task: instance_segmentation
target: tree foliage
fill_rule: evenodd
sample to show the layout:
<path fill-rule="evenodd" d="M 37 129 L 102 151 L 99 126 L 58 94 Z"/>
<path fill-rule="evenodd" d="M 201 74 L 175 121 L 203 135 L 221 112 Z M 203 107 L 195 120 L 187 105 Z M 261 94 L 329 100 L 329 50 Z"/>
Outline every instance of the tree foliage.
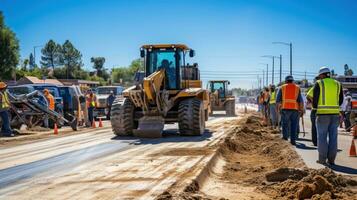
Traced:
<path fill-rule="evenodd" d="M 54 68 L 60 64 L 62 49 L 61 45 L 56 43 L 52 40 L 49 40 L 43 48 L 42 47 L 41 54 L 42 52 L 41 60 L 40 62 L 43 67 L 50 68 L 54 69 Z"/>
<path fill-rule="evenodd" d="M 81 67 L 83 66 L 82 59 L 82 55 L 79 50 L 77 50 L 69 40 L 66 40 L 64 44 L 62 46 L 61 54 L 59 63 L 62 65 L 64 65 L 66 69 L 66 78 L 71 78 L 69 79 L 78 78 L 76 75 L 82 73 L 78 71 L 82 71 Z"/>
<path fill-rule="evenodd" d="M 16 69 L 16 67 L 19 62 L 19 42 L 17 38 L 16 37 L 15 33 L 6 26 L 3 14 L 0 10 L 0 73 L 0 78 L 3 80 L 8 80 L 12 78 Z"/>
<path fill-rule="evenodd" d="M 140 59 L 136 59 L 135 61 L 134 59 L 128 67 L 124 67 L 114 68 L 112 71 L 112 82 L 115 83 L 120 83 L 124 85 L 124 86 L 128 86 L 132 84 L 135 72 L 144 70 L 144 65 L 142 60 Z"/>
<path fill-rule="evenodd" d="M 92 64 L 93 62 L 93 67 L 96 71 L 96 75 L 99 77 L 104 78 L 102 79 L 107 80 L 109 77 L 109 75 L 104 67 L 105 59 L 104 57 L 92 57 L 91 60 Z"/>
<path fill-rule="evenodd" d="M 344 75 L 347 76 L 352 76 L 353 74 L 353 70 L 350 68 L 349 67 L 346 63 L 344 66 Z"/>

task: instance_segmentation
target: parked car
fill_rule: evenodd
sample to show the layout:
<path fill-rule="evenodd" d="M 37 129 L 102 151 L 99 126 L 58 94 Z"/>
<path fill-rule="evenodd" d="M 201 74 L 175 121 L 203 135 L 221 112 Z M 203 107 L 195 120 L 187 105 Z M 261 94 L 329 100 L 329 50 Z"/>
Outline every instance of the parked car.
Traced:
<path fill-rule="evenodd" d="M 79 103 L 84 100 L 84 96 L 79 87 L 80 86 L 61 86 L 59 87 L 60 95 L 63 99 L 63 109 L 64 117 L 68 120 L 72 120 L 74 115 L 76 114 L 76 111 L 78 111 Z"/>
<path fill-rule="evenodd" d="M 124 87 L 120 86 L 102 86 L 97 88 L 96 97 L 97 95 L 97 105 L 95 110 L 94 111 L 94 116 L 95 118 L 103 116 L 109 116 L 107 115 L 109 111 L 108 108 L 108 104 L 107 100 L 111 92 L 113 92 L 115 96 L 123 95 L 122 94 Z"/>

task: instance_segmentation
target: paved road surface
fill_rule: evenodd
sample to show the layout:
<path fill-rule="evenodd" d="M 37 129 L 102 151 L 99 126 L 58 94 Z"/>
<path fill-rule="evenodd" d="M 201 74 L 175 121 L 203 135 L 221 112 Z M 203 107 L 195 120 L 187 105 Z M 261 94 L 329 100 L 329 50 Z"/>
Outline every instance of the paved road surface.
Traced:
<path fill-rule="evenodd" d="M 176 134 L 176 125 L 166 126 L 165 137 L 158 139 L 118 138 L 113 135 L 112 131 L 97 129 L 85 133 L 38 141 L 13 147 L 0 147 L 0 199 L 77 199 L 90 198 L 113 199 L 152 199 L 163 191 L 195 166 L 209 159 L 210 152 L 202 151 L 202 147 L 209 147 L 215 144 L 224 135 L 224 131 L 230 127 L 228 120 L 237 120 L 237 118 L 215 117 L 208 120 L 207 129 L 203 136 L 197 137 L 181 137 Z"/>

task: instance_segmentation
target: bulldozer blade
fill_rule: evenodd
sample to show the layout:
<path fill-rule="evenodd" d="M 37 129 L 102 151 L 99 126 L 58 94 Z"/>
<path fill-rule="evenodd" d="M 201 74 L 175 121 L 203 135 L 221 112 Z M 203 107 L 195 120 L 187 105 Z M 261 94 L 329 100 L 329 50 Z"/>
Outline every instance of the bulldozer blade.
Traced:
<path fill-rule="evenodd" d="M 162 137 L 162 133 L 164 128 L 164 119 L 160 116 L 145 116 L 141 118 L 140 117 L 139 122 L 138 129 L 134 129 L 133 132 L 134 136 L 138 137 L 149 138 L 158 138 Z"/>

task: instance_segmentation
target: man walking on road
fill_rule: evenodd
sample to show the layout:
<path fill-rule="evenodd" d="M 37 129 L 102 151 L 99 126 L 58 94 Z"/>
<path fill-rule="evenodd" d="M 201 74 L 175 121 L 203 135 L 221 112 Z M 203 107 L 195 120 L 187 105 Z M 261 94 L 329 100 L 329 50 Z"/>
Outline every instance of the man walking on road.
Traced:
<path fill-rule="evenodd" d="M 322 67 L 319 71 L 319 76 L 320 80 L 315 83 L 313 91 L 313 107 L 317 109 L 316 125 L 317 129 L 317 143 L 319 156 L 317 162 L 321 164 L 325 165 L 327 160 L 329 165 L 334 165 L 335 160 L 337 153 L 337 141 L 339 121 L 339 106 L 342 104 L 343 100 L 342 86 L 337 80 L 330 78 L 330 69 L 326 67 Z"/>
<path fill-rule="evenodd" d="M 300 87 L 292 82 L 294 81 L 293 76 L 289 75 L 285 79 L 286 84 L 282 85 L 278 93 L 276 103 L 277 101 L 278 107 L 282 110 L 281 112 L 283 139 L 288 140 L 289 135 L 290 133 L 290 141 L 292 145 L 296 145 L 297 125 L 299 116 L 302 114 L 303 104 L 300 92 Z"/>

